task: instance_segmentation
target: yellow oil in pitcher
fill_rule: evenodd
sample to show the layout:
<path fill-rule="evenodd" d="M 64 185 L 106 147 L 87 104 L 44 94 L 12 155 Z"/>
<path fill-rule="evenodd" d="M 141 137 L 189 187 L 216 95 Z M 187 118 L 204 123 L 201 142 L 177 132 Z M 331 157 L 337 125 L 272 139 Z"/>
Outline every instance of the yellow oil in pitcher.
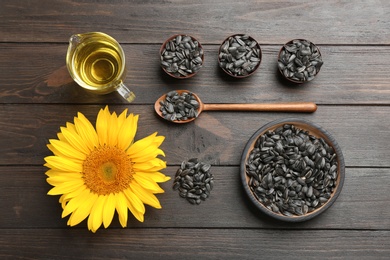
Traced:
<path fill-rule="evenodd" d="M 86 47 L 79 49 L 81 50 L 76 50 L 74 59 L 73 68 L 79 76 L 81 80 L 90 86 L 99 89 L 105 86 L 117 78 L 120 74 L 120 68 L 122 64 L 120 56 L 113 46 L 107 46 L 107 43 L 101 42 L 95 42 Z"/>
<path fill-rule="evenodd" d="M 82 87 L 98 94 L 104 94 L 112 92 L 119 89 L 122 96 L 123 90 L 117 88 L 126 88 L 123 84 L 123 80 L 125 77 L 125 58 L 123 50 L 117 41 L 110 36 L 99 32 L 91 32 L 93 33 L 80 34 L 76 34 L 71 37 L 66 60 L 68 69 L 73 79 Z M 126 92 L 124 97 L 130 101 L 134 96 L 131 91 L 129 99 L 129 94 Z"/>

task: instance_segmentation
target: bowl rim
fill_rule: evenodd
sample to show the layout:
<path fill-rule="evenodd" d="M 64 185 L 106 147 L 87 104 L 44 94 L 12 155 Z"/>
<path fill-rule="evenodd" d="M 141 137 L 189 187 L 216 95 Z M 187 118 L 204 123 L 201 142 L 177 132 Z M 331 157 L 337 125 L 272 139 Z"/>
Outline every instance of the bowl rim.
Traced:
<path fill-rule="evenodd" d="M 280 49 L 278 53 L 277 61 L 279 62 L 280 55 L 282 51 L 283 50 L 284 50 L 286 45 L 292 43 L 292 42 L 297 40 L 302 41 L 306 41 L 315 46 L 317 49 L 320 55 L 320 56 L 322 60 L 322 54 L 319 47 L 311 41 L 306 39 L 300 38 L 295 38 L 297 39 L 293 39 L 283 44 L 283 45 Z M 306 81 L 300 81 L 289 78 L 284 75 L 283 71 L 278 67 L 279 72 L 280 72 L 285 79 L 289 81 L 294 83 L 301 84 L 309 82 L 313 80 L 314 80 L 321 70 L 321 67 L 318 71 L 312 80 Z"/>
<path fill-rule="evenodd" d="M 159 54 L 161 58 L 162 53 L 165 48 L 166 44 L 171 40 L 177 37 L 178 36 L 186 36 L 191 37 L 191 39 L 198 42 L 199 48 L 205 50 L 199 40 L 196 39 L 196 38 L 189 34 L 182 33 L 178 33 L 171 36 L 167 39 L 164 41 L 159 50 Z M 179 77 L 169 72 L 162 66 L 161 62 L 160 60 L 160 65 L 164 72 L 166 73 L 170 76 L 177 79 L 185 79 L 190 78 L 194 76 L 198 73 L 200 69 L 197 71 L 190 74 L 186 76 Z M 204 51 L 203 54 L 201 56 L 202 62 L 201 67 L 203 67 L 204 61 Z"/>
<path fill-rule="evenodd" d="M 256 39 L 250 35 L 249 34 L 241 33 L 236 33 L 238 34 L 233 34 L 225 38 L 220 45 L 218 51 L 218 64 L 221 69 L 228 75 L 235 78 L 245 78 L 250 76 L 254 74 L 258 69 L 259 68 L 262 61 L 262 50 L 260 45 Z M 243 76 L 235 75 L 231 74 L 230 72 L 225 69 L 221 67 L 220 62 L 221 61 L 219 56 L 223 45 L 229 38 L 237 36 L 243 36 L 246 35 L 252 40 L 256 42 L 256 46 L 258 46 L 259 50 L 259 57 L 260 61 L 259 63 L 252 72 L 247 74 L 248 75 L 241 75 Z"/>
<path fill-rule="evenodd" d="M 325 211 L 331 206 L 332 206 L 340 194 L 344 184 L 345 174 L 345 163 L 342 151 L 336 140 L 334 138 L 327 130 L 315 123 L 306 119 L 296 118 L 286 118 L 274 120 L 268 123 L 259 128 L 251 137 L 245 146 L 242 154 L 240 166 L 240 178 L 246 194 L 256 208 L 270 217 L 279 220 L 287 222 L 302 222 L 313 218 L 319 215 Z M 268 130 L 274 129 L 285 124 L 292 124 L 297 127 L 306 131 L 315 136 L 324 138 L 328 145 L 332 146 L 337 156 L 338 166 L 337 172 L 339 173 L 337 178 L 338 182 L 336 188 L 329 199 L 324 205 L 310 213 L 300 216 L 285 216 L 274 212 L 268 209 L 259 202 L 250 189 L 246 172 L 246 162 L 248 156 L 252 150 L 257 139 Z M 317 130 L 318 132 L 313 133 L 313 130 Z"/>

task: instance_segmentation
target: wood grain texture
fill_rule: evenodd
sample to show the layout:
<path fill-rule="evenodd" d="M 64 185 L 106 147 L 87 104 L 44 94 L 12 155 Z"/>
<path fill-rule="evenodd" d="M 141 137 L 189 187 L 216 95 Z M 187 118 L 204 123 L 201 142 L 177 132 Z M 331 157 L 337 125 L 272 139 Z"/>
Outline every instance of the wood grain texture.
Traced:
<path fill-rule="evenodd" d="M 388 121 L 390 111 L 390 107 L 384 106 L 319 106 L 318 110 L 312 114 L 253 112 L 227 112 L 207 111 L 203 113 L 193 122 L 183 125 L 173 124 L 158 117 L 154 110 L 153 105 L 110 105 L 111 110 L 120 113 L 127 107 L 130 113 L 140 114 L 139 127 L 136 139 L 140 139 L 156 131 L 167 137 L 162 146 L 166 154 L 166 159 L 170 165 L 177 165 L 183 160 L 196 157 L 206 160 L 215 165 L 239 165 L 243 149 L 250 138 L 259 128 L 267 123 L 277 119 L 292 117 L 302 118 L 315 122 L 328 131 L 337 141 L 342 149 L 347 167 L 368 167 L 373 166 L 390 167 L 390 149 L 390 141 L 388 137 L 390 132 L 390 125 L 383 123 Z M 98 112 L 105 105 L 81 105 L 77 106 L 63 105 L 18 105 L 6 104 L 0 106 L 0 117 L 3 121 L 0 125 L 0 165 L 42 165 L 43 157 L 49 155 L 49 151 L 46 147 L 49 139 L 55 138 L 59 129 L 76 116 L 78 111 L 84 113 L 90 121 L 94 123 Z"/>
<path fill-rule="evenodd" d="M 62 229 L 13 230 L 3 229 L 0 232 L 0 257 L 7 259 L 11 257 L 15 259 L 152 259 L 257 259 L 267 256 L 267 259 L 356 259 L 386 259 L 390 252 L 390 231 L 364 231 L 326 230 L 301 231 L 271 230 L 201 229 L 138 229 L 116 230 L 103 230 L 93 235 L 82 230 L 72 230 L 68 232 Z M 9 240 L 15 243 L 9 244 Z"/>
<path fill-rule="evenodd" d="M 205 45 L 205 62 L 203 67 L 197 75 L 190 79 L 180 80 L 169 77 L 161 68 L 159 64 L 159 52 L 160 45 L 124 45 L 127 63 L 127 77 L 125 81 L 126 85 L 135 92 L 136 96 L 135 104 L 152 104 L 162 95 L 173 89 L 185 89 L 196 92 L 204 103 L 252 103 L 275 102 L 316 102 L 317 104 L 390 105 L 390 93 L 388 86 L 390 79 L 390 75 L 385 68 L 390 67 L 390 61 L 385 54 L 390 52 L 390 46 L 363 46 L 358 48 L 351 46 L 321 46 L 324 63 L 318 76 L 311 82 L 303 84 L 295 84 L 283 79 L 277 68 L 277 55 L 281 46 L 273 45 L 263 47 L 263 60 L 257 72 L 253 75 L 244 79 L 235 79 L 225 74 L 217 65 L 218 45 Z M 66 68 L 65 59 L 68 44 L 0 44 L 0 67 L 1 71 L 0 84 L 0 103 L 43 103 L 94 104 L 125 103 L 118 94 L 114 93 L 103 96 L 98 96 L 87 92 L 80 88 L 71 78 Z"/>
<path fill-rule="evenodd" d="M 347 168 L 345 181 L 343 189 L 335 204 L 322 214 L 309 221 L 300 223 L 286 223 L 270 219 L 255 208 L 245 194 L 239 176 L 240 172 L 239 167 L 222 167 L 212 166 L 211 171 L 214 176 L 215 184 L 210 197 L 198 206 L 194 206 L 180 197 L 177 191 L 172 190 L 172 181 L 162 184 L 165 193 L 157 195 L 163 208 L 158 210 L 147 206 L 145 217 L 145 222 L 141 223 L 129 215 L 128 228 L 186 228 L 251 229 L 298 229 L 302 230 L 323 229 L 351 229 L 374 230 L 383 228 L 388 230 L 390 226 L 390 210 L 388 206 L 388 184 L 390 180 L 390 174 L 387 169 L 371 169 Z M 65 228 L 68 217 L 61 219 L 62 210 L 58 200 L 59 196 L 51 196 L 45 195 L 52 187 L 46 183 L 44 173 L 47 169 L 43 167 L 1 167 L 0 186 L 3 195 L 0 204 L 2 215 L 0 223 L 0 230 L 5 228 L 42 228 L 46 229 Z M 178 167 L 172 166 L 162 171 L 173 178 Z M 116 215 L 111 228 L 120 228 Z M 85 221 L 76 228 L 87 228 Z M 65 233 L 74 228 L 69 228 Z"/>
<path fill-rule="evenodd" d="M 127 1 L 121 0 L 1 0 L 0 8 L 0 259 L 296 259 L 388 259 L 390 254 L 390 201 L 389 196 L 390 170 L 390 75 L 388 71 L 390 64 L 390 2 L 381 0 L 322 0 L 318 1 L 300 0 L 242 0 L 191 1 L 177 0 L 158 1 L 142 0 Z M 172 177 L 182 161 L 195 157 L 211 164 L 216 183 L 210 197 L 199 206 L 191 205 L 171 189 L 172 180 L 161 185 L 165 193 L 157 195 L 163 208 L 158 210 L 147 206 L 144 224 L 130 217 L 127 228 L 122 229 L 116 215 L 109 229 L 99 229 L 95 235 L 87 230 L 85 221 L 76 227 L 66 227 L 67 218 L 62 219 L 58 196 L 46 196 L 50 188 L 45 179 L 44 157 L 51 154 L 46 146 L 50 138 L 55 138 L 59 129 L 81 112 L 94 123 L 98 110 L 108 105 L 112 111 L 121 112 L 126 108 L 140 117 L 136 140 L 157 131 L 166 138 L 162 146 L 168 166 L 163 172 Z M 286 223 L 272 220 L 260 213 L 246 197 L 239 176 L 241 156 L 247 141 L 262 126 L 271 121 L 288 117 L 303 118 L 314 122 L 326 129 L 337 140 L 344 154 L 346 173 L 344 187 L 335 204 L 320 216 L 304 223 Z M 71 34 L 100 31 L 110 34 L 120 42 L 126 54 L 127 76 L 125 84 L 138 95 L 134 103 L 128 104 L 116 93 L 99 96 L 84 91 L 70 77 L 64 62 Z M 315 102 L 319 107 L 313 114 L 291 113 L 206 111 L 194 122 L 180 126 L 160 119 L 154 112 L 153 104 L 162 94 L 179 89 L 194 91 L 206 104 L 249 103 Z M 195 77 L 185 80 L 174 79 L 165 74 L 159 64 L 159 48 L 167 38 L 178 33 L 189 34 L 197 38 L 205 49 L 205 64 Z M 297 85 L 283 79 L 277 68 L 277 55 L 283 44 L 295 38 L 305 38 L 319 46 L 325 62 L 318 76 L 311 82 Z M 219 46 L 226 36 L 245 32 L 260 42 L 263 60 L 255 74 L 245 79 L 235 79 L 227 75 L 219 68 L 217 60 Z"/>
<path fill-rule="evenodd" d="M 81 33 L 93 30 L 107 32 L 122 42 L 131 43 L 160 43 L 170 36 L 177 33 L 190 33 L 204 43 L 220 43 L 229 35 L 237 33 L 248 33 L 262 44 L 284 43 L 297 37 L 308 38 L 315 43 L 330 44 L 389 44 L 388 36 L 390 24 L 389 12 L 390 5 L 388 1 L 375 0 L 371 1 L 358 0 L 354 1 L 330 0 L 312 1 L 308 0 L 290 1 L 279 1 L 260 0 L 240 1 L 226 0 L 210 1 L 206 0 L 191 2 L 182 0 L 157 2 L 141 0 L 133 1 L 123 1 L 119 0 L 111 1 L 89 0 L 81 1 L 55 0 L 33 1 L 11 0 L 1 1 L 0 16 L 0 42 L 66 42 L 70 34 Z"/>

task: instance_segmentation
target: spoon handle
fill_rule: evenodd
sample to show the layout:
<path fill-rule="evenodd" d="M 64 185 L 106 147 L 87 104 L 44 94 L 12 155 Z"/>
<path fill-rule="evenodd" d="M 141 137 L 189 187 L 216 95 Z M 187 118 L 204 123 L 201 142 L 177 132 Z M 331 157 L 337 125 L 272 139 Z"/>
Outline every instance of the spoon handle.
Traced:
<path fill-rule="evenodd" d="M 204 104 L 203 110 L 214 111 L 258 111 L 279 112 L 307 112 L 311 113 L 316 111 L 317 107 L 316 103 L 310 102 L 293 102 L 289 103 L 274 103 L 252 104 Z"/>

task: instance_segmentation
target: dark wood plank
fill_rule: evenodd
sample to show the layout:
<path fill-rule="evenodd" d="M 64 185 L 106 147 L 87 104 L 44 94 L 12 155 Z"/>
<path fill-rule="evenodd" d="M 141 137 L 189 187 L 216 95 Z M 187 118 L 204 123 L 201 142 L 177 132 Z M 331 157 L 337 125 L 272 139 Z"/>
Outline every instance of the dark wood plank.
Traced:
<path fill-rule="evenodd" d="M 231 0 L 209 1 L 85 0 L 81 1 L 55 0 L 30 1 L 1 0 L 0 8 L 0 259 L 274 259 L 388 259 L 390 254 L 390 211 L 388 194 L 390 179 L 390 131 L 389 53 L 390 1 L 313 1 L 305 0 L 293 1 Z M 85 221 L 73 229 L 66 226 L 67 218 L 62 219 L 58 196 L 47 196 L 50 186 L 45 179 L 44 157 L 50 154 L 46 145 L 67 121 L 71 121 L 79 110 L 93 122 L 99 109 L 107 104 L 118 113 L 126 108 L 140 116 L 137 140 L 156 131 L 167 137 L 162 146 L 169 167 L 162 172 L 173 177 L 181 161 L 195 157 L 212 164 L 215 186 L 210 198 L 198 206 L 191 205 L 171 189 L 172 181 L 161 184 L 166 193 L 158 195 L 163 208 L 159 210 L 147 206 L 144 223 L 140 223 L 130 216 L 126 230 L 121 228 L 115 215 L 112 225 L 93 234 L 87 230 Z M 239 176 L 241 154 L 247 141 L 258 128 L 270 121 L 287 117 L 307 118 L 327 129 L 341 145 L 347 167 L 344 188 L 335 204 L 322 215 L 303 223 L 285 223 L 272 220 L 262 214 L 247 200 Z M 103 31 L 115 37 L 124 47 L 128 68 L 126 83 L 138 96 L 133 104 L 126 104 L 116 93 L 98 96 L 85 92 L 72 81 L 66 68 L 65 59 L 68 39 L 73 33 Z M 220 112 L 206 112 L 190 125 L 174 125 L 159 119 L 154 113 L 152 104 L 160 95 L 174 89 L 188 89 L 197 93 L 206 103 L 243 103 L 313 101 L 319 104 L 318 112 L 311 114 Z M 187 33 L 196 37 L 205 47 L 205 65 L 196 77 L 186 80 L 175 80 L 164 74 L 159 65 L 158 51 L 163 41 L 175 33 Z M 318 77 L 308 84 L 294 85 L 282 79 L 277 69 L 277 54 L 283 43 L 295 38 L 306 38 L 319 45 L 325 63 Z M 264 58 L 256 75 L 237 81 L 224 74 L 216 63 L 219 44 L 228 36 L 237 33 L 248 33 L 260 42 Z"/>
<path fill-rule="evenodd" d="M 390 252 L 390 231 L 356 231 L 322 230 L 308 231 L 292 230 L 242 230 L 228 229 L 224 230 L 214 229 L 207 230 L 201 229 L 136 229 L 103 231 L 93 234 L 78 230 L 44 230 L 2 229 L 0 233 L 0 258 L 6 259 L 131 259 L 234 259 L 256 259 L 260 258 L 271 259 L 340 259 L 387 259 Z"/>
<path fill-rule="evenodd" d="M 313 121 L 329 131 L 339 143 L 343 152 L 347 166 L 372 167 L 372 166 L 389 167 L 390 149 L 389 126 L 383 123 L 388 121 L 390 107 L 384 106 L 319 106 L 318 110 L 312 114 L 239 112 L 206 112 L 200 115 L 196 121 L 183 125 L 177 125 L 163 120 L 156 115 L 152 105 L 111 105 L 111 111 L 121 112 L 127 107 L 131 113 L 140 114 L 139 129 L 136 139 L 142 138 L 156 131 L 167 137 L 162 147 L 166 153 L 168 164 L 179 164 L 182 160 L 194 157 L 199 157 L 208 161 L 215 165 L 239 165 L 242 152 L 248 140 L 260 127 L 273 120 L 289 117 L 298 117 Z M 50 154 L 46 146 L 49 138 L 55 138 L 60 126 L 64 126 L 68 120 L 72 122 L 78 111 L 84 113 L 93 123 L 100 108 L 105 106 L 97 105 L 70 106 L 66 105 L 4 105 L 0 106 L 0 117 L 3 121 L 0 125 L 0 150 L 2 155 L 0 159 L 0 165 L 19 165 L 28 164 L 41 165 L 44 157 Z"/>
<path fill-rule="evenodd" d="M 159 96 L 173 89 L 187 89 L 199 94 L 203 101 L 209 103 L 251 103 L 301 101 L 313 101 L 319 104 L 367 104 L 390 105 L 390 93 L 388 89 L 390 75 L 384 68 L 390 67 L 390 61 L 385 54 L 390 52 L 390 46 L 320 46 L 324 57 L 324 65 L 316 79 L 309 83 L 300 85 L 295 85 L 283 80 L 277 68 L 277 56 L 280 46 L 276 45 L 263 46 L 263 60 L 258 71 L 247 79 L 234 80 L 222 72 L 217 63 L 218 45 L 206 45 L 205 63 L 199 74 L 190 79 L 182 80 L 172 79 L 160 69 L 158 51 L 161 45 L 124 45 L 128 68 L 126 83 L 137 95 L 136 104 L 152 104 Z M 116 94 L 111 94 L 104 96 L 98 96 L 85 92 L 72 81 L 66 68 L 65 59 L 67 48 L 67 44 L 0 44 L 0 99 L 0 103 L 66 103 L 70 104 L 79 103 L 126 103 Z"/>
<path fill-rule="evenodd" d="M 172 190 L 172 181 L 161 184 L 166 193 L 157 195 L 163 208 L 159 210 L 147 207 L 144 223 L 140 223 L 129 215 L 128 227 L 147 228 L 190 228 L 247 229 L 252 228 L 283 229 L 365 229 L 388 229 L 390 225 L 390 209 L 388 205 L 388 184 L 390 180 L 390 174 L 388 169 L 380 169 L 370 168 L 366 169 L 352 168 L 347 168 L 344 187 L 339 198 L 334 205 L 321 215 L 309 221 L 302 223 L 287 223 L 271 220 L 256 209 L 247 198 L 239 178 L 239 167 L 222 167 L 212 166 L 212 170 L 215 180 L 215 186 L 209 199 L 197 206 L 192 205 L 180 197 L 177 191 Z M 65 228 L 68 217 L 61 219 L 61 207 L 58 202 L 59 196 L 51 196 L 45 195 L 51 187 L 45 180 L 45 167 L 0 167 L 0 188 L 2 195 L 0 202 L 0 209 L 1 213 L 0 229 L 13 228 Z M 173 178 L 178 167 L 177 167 L 172 166 L 162 171 Z M 120 227 L 116 215 L 111 228 Z M 86 228 L 85 221 L 75 228 Z"/>
<path fill-rule="evenodd" d="M 20 0 L 7 0 L 1 2 L 0 15 L 1 20 L 0 29 L 0 42 L 66 42 L 71 34 L 94 30 L 107 32 L 117 38 L 122 42 L 137 43 L 158 43 L 176 33 L 190 33 L 197 37 L 201 42 L 218 44 L 229 35 L 242 32 L 249 33 L 262 44 L 284 43 L 298 37 L 308 37 L 314 42 L 326 44 L 388 44 L 388 29 L 390 25 L 389 15 L 390 3 L 386 1 L 366 1 L 362 0 L 351 2 L 338 0 L 313 2 L 308 0 L 294 1 L 261 1 L 257 0 L 243 1 L 210 1 L 206 0 L 193 2 L 184 1 L 160 2 L 139 0 L 135 1 L 102 1 L 92 0 L 77 2 L 63 0 L 31 2 L 27 2 Z"/>

